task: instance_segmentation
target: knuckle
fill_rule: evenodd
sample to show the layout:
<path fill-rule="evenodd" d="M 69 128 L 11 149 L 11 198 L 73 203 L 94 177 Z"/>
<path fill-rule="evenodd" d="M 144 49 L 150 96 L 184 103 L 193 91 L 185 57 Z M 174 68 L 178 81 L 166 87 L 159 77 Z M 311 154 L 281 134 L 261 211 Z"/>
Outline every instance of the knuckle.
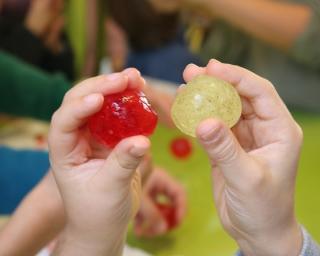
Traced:
<path fill-rule="evenodd" d="M 238 151 L 234 144 L 234 142 L 231 137 L 224 140 L 219 149 L 219 153 L 220 152 L 217 156 L 216 161 L 220 162 L 224 162 L 229 161 L 227 162 L 232 162 L 236 159 L 238 155 Z"/>
<path fill-rule="evenodd" d="M 119 165 L 122 169 L 128 170 L 132 170 L 137 168 L 139 161 L 138 159 L 137 159 L 132 158 L 134 157 L 126 156 L 122 153 L 118 151 L 116 151 L 115 154 L 116 160 Z"/>
<path fill-rule="evenodd" d="M 238 156 L 238 149 L 235 142 L 233 136 L 228 135 L 229 131 L 228 129 L 223 129 L 223 127 L 217 131 L 217 135 L 211 142 L 214 148 L 213 149 L 215 153 L 216 154 L 212 154 L 213 156 L 213 161 L 222 163 L 225 162 L 233 162 Z"/>
<path fill-rule="evenodd" d="M 71 89 L 65 93 L 63 100 L 63 102 L 66 102 L 70 100 L 74 97 L 74 88 Z"/>
<path fill-rule="evenodd" d="M 273 84 L 274 83 L 272 83 L 268 80 L 265 78 L 260 78 L 262 79 L 262 83 L 263 87 L 265 90 L 265 91 L 271 95 L 275 94 L 276 90 Z"/>
<path fill-rule="evenodd" d="M 297 122 L 296 124 L 296 132 L 295 130 L 296 135 L 295 136 L 300 146 L 303 142 L 304 138 L 303 130 L 299 124 Z"/>
<path fill-rule="evenodd" d="M 287 135 L 287 139 L 290 143 L 289 144 L 291 145 L 300 147 L 303 143 L 304 135 L 303 136 L 303 131 L 299 124 L 295 122 L 294 121 L 293 127 L 292 125 Z"/>
<path fill-rule="evenodd" d="M 56 110 L 53 114 L 51 118 L 51 124 L 53 125 L 57 123 L 58 123 L 59 117 L 59 110 Z"/>

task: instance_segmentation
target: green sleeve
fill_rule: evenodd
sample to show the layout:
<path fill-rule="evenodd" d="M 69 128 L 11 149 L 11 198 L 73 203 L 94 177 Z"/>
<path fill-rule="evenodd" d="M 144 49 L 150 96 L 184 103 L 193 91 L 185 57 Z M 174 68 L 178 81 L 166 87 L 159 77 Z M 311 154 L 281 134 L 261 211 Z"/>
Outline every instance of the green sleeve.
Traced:
<path fill-rule="evenodd" d="M 70 87 L 70 83 L 61 75 L 57 74 L 53 75 L 42 72 L 31 66 L 24 63 L 13 57 L 2 52 L 0 52 L 0 112 L 20 116 L 31 117 L 43 120 L 50 120 L 53 113 L 60 105 L 64 95 Z"/>
<path fill-rule="evenodd" d="M 309 67 L 316 70 L 320 70 L 320 3 L 317 7 L 313 8 L 313 14 L 309 24 L 307 28 L 303 33 L 298 39 L 291 50 L 290 55 L 299 62 L 304 64 Z"/>

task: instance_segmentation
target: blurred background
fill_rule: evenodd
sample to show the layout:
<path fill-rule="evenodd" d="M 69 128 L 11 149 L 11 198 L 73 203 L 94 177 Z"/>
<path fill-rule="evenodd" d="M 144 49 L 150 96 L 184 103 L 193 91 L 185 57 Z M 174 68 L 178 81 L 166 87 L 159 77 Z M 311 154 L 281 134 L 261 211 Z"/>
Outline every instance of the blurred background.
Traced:
<path fill-rule="evenodd" d="M 151 255 L 167 256 L 216 255 L 223 256 L 232 255 L 238 248 L 222 229 L 211 196 L 209 164 L 197 142 L 183 135 L 173 126 L 170 116 L 170 110 L 176 87 L 183 83 L 182 72 L 187 64 L 206 65 L 211 58 L 245 67 L 272 81 L 280 94 L 304 130 L 305 140 L 299 171 L 296 208 L 299 220 L 310 232 L 316 240 L 320 241 L 320 180 L 318 151 L 320 144 L 320 3 L 316 0 L 272 0 L 254 1 L 250 0 L 226 1 L 221 6 L 212 0 L 208 7 L 201 0 L 0 0 L 0 216 L 0 222 L 4 223 L 23 198 L 39 181 L 49 168 L 46 139 L 49 119 L 60 104 L 66 91 L 78 81 L 95 75 L 120 71 L 128 67 L 136 67 L 147 80 L 149 85 L 145 93 L 160 116 L 160 123 L 152 139 L 152 151 L 154 162 L 167 170 L 186 188 L 188 200 L 187 216 L 181 225 L 164 236 L 146 239 L 137 237 L 130 231 L 128 244 Z M 258 2 L 269 2 L 268 8 L 262 9 Z M 138 251 L 129 251 L 127 255 L 140 255 Z"/>

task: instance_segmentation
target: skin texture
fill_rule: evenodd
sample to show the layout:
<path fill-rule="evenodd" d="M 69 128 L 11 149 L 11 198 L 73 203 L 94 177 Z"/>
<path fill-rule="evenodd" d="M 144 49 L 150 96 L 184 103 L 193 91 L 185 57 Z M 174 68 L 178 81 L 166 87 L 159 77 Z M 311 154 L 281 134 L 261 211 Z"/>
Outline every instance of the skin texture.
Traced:
<path fill-rule="evenodd" d="M 0 233 L 0 255 L 7 256 L 19 256 L 17 255 L 33 256 L 38 252 L 52 240 L 56 237 L 58 233 L 62 230 L 65 224 L 65 217 L 62 200 L 55 182 L 52 173 L 48 173 L 44 179 L 29 193 L 16 210 L 8 222 L 3 228 Z"/>
<path fill-rule="evenodd" d="M 307 5 L 288 3 L 284 1 L 256 0 L 245 0 L 241 1 L 225 0 L 177 0 L 173 1 L 149 0 L 157 10 L 165 12 L 174 8 L 179 9 L 200 10 L 204 10 L 212 19 L 216 18 L 221 19 L 254 37 L 264 41 L 273 46 L 286 51 L 290 49 L 296 40 L 307 27 L 312 13 L 311 8 Z"/>
<path fill-rule="evenodd" d="M 212 60 L 205 69 L 190 64 L 186 69 L 184 75 L 186 82 L 190 81 L 195 76 L 201 74 L 211 75 L 227 81 L 234 85 L 242 99 L 243 110 L 241 119 L 235 127 L 231 130 L 219 120 L 209 119 L 200 124 L 197 130 L 197 138 L 207 153 L 212 165 L 213 192 L 216 205 L 222 225 L 232 238 L 236 240 L 244 255 L 267 256 L 288 255 L 298 255 L 302 245 L 302 235 L 294 213 L 294 198 L 296 174 L 302 141 L 302 133 L 301 129 L 294 120 L 270 82 L 242 68 L 222 63 Z"/>

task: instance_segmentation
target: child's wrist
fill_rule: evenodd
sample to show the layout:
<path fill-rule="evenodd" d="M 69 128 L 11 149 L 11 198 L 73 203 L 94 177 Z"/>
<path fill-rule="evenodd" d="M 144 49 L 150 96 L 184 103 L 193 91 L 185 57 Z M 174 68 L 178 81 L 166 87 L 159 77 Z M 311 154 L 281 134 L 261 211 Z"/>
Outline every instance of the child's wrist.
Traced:
<path fill-rule="evenodd" d="M 298 223 L 294 221 L 294 223 L 287 227 L 286 229 L 282 229 L 278 231 L 275 230 L 270 234 L 262 237 L 258 236 L 251 238 L 242 239 L 238 239 L 237 242 L 241 250 L 243 256 L 249 256 L 294 256 L 298 256 L 301 252 L 303 241 L 303 237 L 301 229 Z"/>
<path fill-rule="evenodd" d="M 97 256 L 108 255 L 121 256 L 126 236 L 126 232 L 119 232 L 121 231 L 106 233 L 107 232 L 93 231 L 87 230 L 87 232 L 83 231 L 76 230 L 67 226 L 65 230 L 59 240 L 57 248 L 55 251 L 54 255 L 88 255 Z"/>

